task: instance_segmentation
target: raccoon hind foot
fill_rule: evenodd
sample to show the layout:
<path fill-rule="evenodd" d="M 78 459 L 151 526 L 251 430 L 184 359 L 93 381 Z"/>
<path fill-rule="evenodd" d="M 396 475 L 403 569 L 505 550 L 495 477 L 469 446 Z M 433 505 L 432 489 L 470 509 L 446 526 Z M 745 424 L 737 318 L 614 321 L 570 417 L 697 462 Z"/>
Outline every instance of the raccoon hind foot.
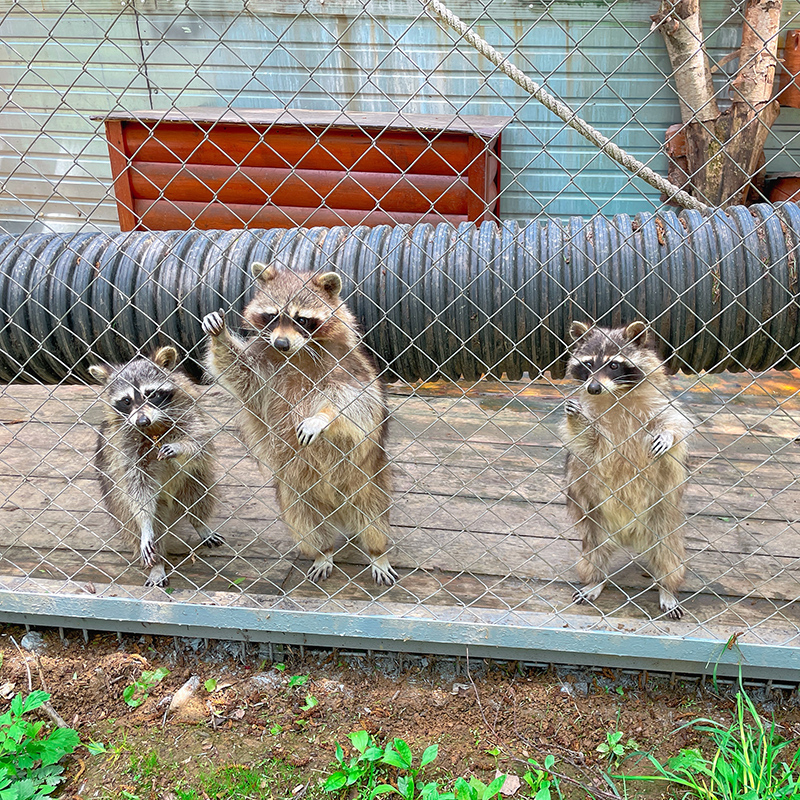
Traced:
<path fill-rule="evenodd" d="M 605 581 L 593 585 L 589 585 L 578 588 L 573 595 L 573 600 L 578 604 L 591 604 L 599 597 L 603 590 L 605 585 Z"/>
<path fill-rule="evenodd" d="M 219 532 L 209 532 L 201 537 L 201 546 L 207 546 L 205 547 L 215 548 L 225 544 L 225 539 Z"/>
<path fill-rule="evenodd" d="M 659 595 L 659 605 L 661 609 L 669 619 L 675 620 L 679 620 L 684 616 L 684 612 L 677 599 L 674 594 L 666 590 L 660 590 Z"/>
<path fill-rule="evenodd" d="M 163 588 L 169 586 L 169 579 L 166 574 L 165 568 L 162 562 L 154 566 L 144 584 L 147 587 L 159 587 Z"/>
<path fill-rule="evenodd" d="M 371 566 L 371 570 L 372 578 L 378 586 L 391 586 L 395 584 L 399 577 L 398 572 L 389 564 L 388 556 L 384 554 L 373 560 Z"/>
<path fill-rule="evenodd" d="M 333 555 L 329 553 L 322 553 L 316 557 L 312 565 L 307 572 L 306 577 L 312 582 L 317 583 L 328 579 L 332 573 L 333 567 Z"/>

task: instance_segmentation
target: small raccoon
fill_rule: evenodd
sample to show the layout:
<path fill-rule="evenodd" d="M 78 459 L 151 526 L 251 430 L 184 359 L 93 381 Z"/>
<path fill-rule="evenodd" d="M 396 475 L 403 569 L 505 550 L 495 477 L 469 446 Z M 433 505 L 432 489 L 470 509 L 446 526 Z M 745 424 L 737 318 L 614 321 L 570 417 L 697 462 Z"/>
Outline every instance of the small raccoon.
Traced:
<path fill-rule="evenodd" d="M 681 502 L 687 475 L 687 440 L 694 426 L 669 397 L 667 376 L 661 359 L 647 345 L 647 327 L 640 320 L 618 330 L 594 327 L 575 321 L 569 332 L 575 342 L 566 375 L 583 383 L 566 405 L 562 433 L 568 451 L 566 469 L 568 511 L 582 537 L 582 557 L 577 570 L 584 585 L 573 596 L 578 603 L 594 602 L 604 588 L 609 560 L 617 547 L 628 546 L 644 555 L 659 589 L 660 608 L 672 619 L 679 619 L 684 614 L 675 595 L 683 581 L 685 556 Z"/>
<path fill-rule="evenodd" d="M 191 382 L 176 366 L 178 355 L 174 347 L 161 347 L 151 359 L 139 358 L 117 367 L 94 365 L 90 367 L 90 374 L 104 386 L 105 418 L 99 430 L 95 462 L 105 505 L 139 553 L 142 566 L 151 569 L 145 586 L 167 586 L 169 582 L 164 565 L 164 535 L 181 518 L 186 515 L 200 537 L 201 544 L 214 547 L 223 543 L 223 537 L 210 529 L 207 524 L 215 507 L 215 464 L 208 420 L 198 407 Z"/>
<path fill-rule="evenodd" d="M 207 314 L 202 327 L 210 337 L 207 369 L 245 406 L 239 422 L 244 438 L 255 457 L 274 471 L 281 514 L 304 556 L 315 559 L 307 575 L 311 581 L 321 581 L 331 576 L 336 532 L 357 537 L 371 559 L 371 575 L 378 585 L 392 585 L 398 578 L 387 557 L 391 482 L 385 445 L 388 413 L 384 393 L 374 363 L 362 343 L 354 317 L 340 299 L 341 279 L 336 273 L 295 272 L 256 262 L 251 266 L 258 292 L 242 313 L 246 324 L 258 334 L 245 341 L 227 330 L 222 312 Z"/>

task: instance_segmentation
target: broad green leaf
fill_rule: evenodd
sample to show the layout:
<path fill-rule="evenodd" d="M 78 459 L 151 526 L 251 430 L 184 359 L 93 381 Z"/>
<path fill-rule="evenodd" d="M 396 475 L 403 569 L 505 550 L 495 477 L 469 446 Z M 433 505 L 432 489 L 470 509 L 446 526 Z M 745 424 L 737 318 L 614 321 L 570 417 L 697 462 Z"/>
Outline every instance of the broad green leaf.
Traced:
<path fill-rule="evenodd" d="M 409 775 L 410 776 L 399 776 L 397 780 L 397 786 L 399 794 L 406 800 L 413 800 L 414 796 L 414 790 L 415 786 L 413 777 Z"/>
<path fill-rule="evenodd" d="M 407 769 L 408 765 L 400 756 L 398 753 L 389 746 L 386 750 L 381 760 L 382 763 L 392 766 L 398 769 Z"/>
<path fill-rule="evenodd" d="M 504 784 L 507 776 L 505 775 L 500 775 L 489 784 L 484 793 L 482 800 L 489 800 L 497 795 Z"/>
<path fill-rule="evenodd" d="M 410 747 L 405 741 L 397 737 L 393 742 L 394 746 L 401 758 L 405 763 L 407 768 L 411 768 L 413 759 Z"/>
<path fill-rule="evenodd" d="M 353 733 L 349 734 L 349 738 L 354 748 L 360 753 L 364 754 L 370 743 L 370 736 L 368 732 L 364 730 L 360 730 Z"/>
<path fill-rule="evenodd" d="M 372 791 L 369 796 L 370 800 L 378 795 L 390 793 L 395 793 L 396 791 L 395 787 L 387 784 L 382 784 L 375 787 Z"/>
<path fill-rule="evenodd" d="M 370 762 L 374 762 L 380 759 L 384 755 L 384 751 L 382 748 L 371 746 L 364 751 L 363 755 L 364 759 Z"/>
<path fill-rule="evenodd" d="M 433 744 L 426 748 L 422 754 L 420 766 L 423 767 L 430 763 L 436 759 L 438 755 L 438 744 Z"/>
<path fill-rule="evenodd" d="M 323 789 L 328 792 L 333 792 L 343 788 L 346 784 L 347 777 L 345 773 L 340 771 L 338 771 L 328 776 L 323 786 Z"/>
<path fill-rule="evenodd" d="M 545 757 L 544 761 L 544 765 L 545 769 L 549 771 L 552 770 L 555 764 L 555 758 L 551 753 Z"/>

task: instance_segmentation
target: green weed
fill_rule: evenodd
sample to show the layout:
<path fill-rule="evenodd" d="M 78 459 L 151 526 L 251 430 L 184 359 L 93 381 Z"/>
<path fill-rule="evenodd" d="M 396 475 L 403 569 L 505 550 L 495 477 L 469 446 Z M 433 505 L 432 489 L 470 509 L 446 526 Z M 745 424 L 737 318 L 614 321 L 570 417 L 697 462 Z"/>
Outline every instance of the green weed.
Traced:
<path fill-rule="evenodd" d="M 629 780 L 662 781 L 682 787 L 701 800 L 796 800 L 800 795 L 800 781 L 797 776 L 800 765 L 800 751 L 796 752 L 788 763 L 781 758 L 784 750 L 794 742 L 778 739 L 774 721 L 767 729 L 745 690 L 741 686 L 736 698 L 736 711 L 731 724 L 727 725 L 706 719 L 698 719 L 681 728 L 691 727 L 709 736 L 717 747 L 712 759 L 707 759 L 697 748 L 684 749 L 664 764 L 651 754 L 646 755 L 658 774 L 651 776 L 619 776 Z"/>
<path fill-rule="evenodd" d="M 530 789 L 531 797 L 535 800 L 552 800 L 553 789 L 560 799 L 562 795 L 558 780 L 551 773 L 555 765 L 555 757 L 551 754 L 545 757 L 543 766 L 534 759 L 528 759 L 528 763 L 534 768 L 523 774 L 523 779 Z"/>
<path fill-rule="evenodd" d="M 32 692 L 24 699 L 19 695 L 15 695 L 8 711 L 0 716 L 0 800 L 37 800 L 48 797 L 63 780 L 63 767 L 57 764 L 64 756 L 72 752 L 81 744 L 77 732 L 69 728 L 57 728 L 45 736 L 41 735 L 45 722 L 31 722 L 24 719 L 24 715 L 39 708 L 51 698 L 49 693 L 37 690 Z"/>
<path fill-rule="evenodd" d="M 123 691 L 123 699 L 126 704 L 132 708 L 138 707 L 148 698 L 150 690 L 169 674 L 169 670 L 163 667 L 150 671 L 143 671 L 140 677 L 131 684 L 125 687 Z"/>
<path fill-rule="evenodd" d="M 336 751 L 337 768 L 324 782 L 323 789 L 330 793 L 348 790 L 348 797 L 360 800 L 371 800 L 382 795 L 397 795 L 404 800 L 490 800 L 498 795 L 506 779 L 505 775 L 499 776 L 487 785 L 474 776 L 467 780 L 461 777 L 457 778 L 451 791 L 446 790 L 436 781 L 421 782 L 420 778 L 424 768 L 438 757 L 438 745 L 434 744 L 425 748 L 417 761 L 408 743 L 397 737 L 384 747 L 380 747 L 366 731 L 359 731 L 348 735 L 356 754 L 347 760 L 341 746 L 337 744 Z M 389 782 L 393 774 L 395 779 L 393 783 Z"/>
<path fill-rule="evenodd" d="M 622 731 L 616 730 L 615 732 L 606 732 L 606 742 L 602 743 L 595 749 L 610 760 L 618 760 L 624 757 L 628 751 L 632 752 L 638 749 L 638 745 L 631 737 L 624 744 L 622 741 L 624 735 Z"/>

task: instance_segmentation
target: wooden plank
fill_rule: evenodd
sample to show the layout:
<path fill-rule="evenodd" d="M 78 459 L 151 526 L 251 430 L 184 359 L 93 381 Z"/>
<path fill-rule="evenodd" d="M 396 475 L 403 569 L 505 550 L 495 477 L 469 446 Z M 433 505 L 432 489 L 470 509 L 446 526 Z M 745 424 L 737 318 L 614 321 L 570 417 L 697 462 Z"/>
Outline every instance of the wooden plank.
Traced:
<path fill-rule="evenodd" d="M 233 167 L 314 169 L 319 170 L 358 171 L 395 174 L 402 173 L 460 176 L 469 165 L 467 141 L 465 135 L 446 133 L 437 135 L 433 146 L 430 138 L 421 133 L 390 131 L 381 134 L 364 131 L 315 131 L 302 127 L 263 129 L 244 126 L 218 125 L 211 128 L 199 128 L 194 124 L 170 124 L 153 128 L 131 123 L 124 126 L 124 135 L 128 151 L 134 154 L 134 163 L 147 162 L 209 164 Z"/>
<path fill-rule="evenodd" d="M 433 205 L 439 213 L 464 215 L 467 208 L 467 185 L 458 177 L 434 175 L 397 175 L 389 173 L 359 172 L 348 175 L 340 171 L 279 168 L 262 168 L 196 164 L 179 165 L 138 161 L 131 171 L 131 182 L 136 198 L 157 200 L 163 197 L 175 202 L 216 202 L 241 205 L 274 205 L 314 208 L 323 203 L 331 208 L 394 211 L 429 213 Z"/>
<path fill-rule="evenodd" d="M 154 230 L 184 230 L 190 228 L 212 230 L 242 228 L 301 227 L 330 227 L 342 225 L 388 225 L 450 222 L 454 226 L 466 220 L 466 215 L 412 212 L 339 209 L 266 205 L 262 206 L 231 203 L 174 202 L 170 200 L 143 200 L 135 199 L 134 212 L 142 228 Z"/>
<path fill-rule="evenodd" d="M 287 108 L 267 109 L 229 109 L 225 107 L 188 107 L 182 109 L 156 110 L 150 109 L 116 112 L 92 119 L 138 121 L 150 123 L 190 121 L 201 124 L 225 124 L 259 126 L 301 126 L 305 128 L 337 128 L 374 131 L 388 129 L 437 133 L 444 131 L 463 133 L 494 138 L 512 121 L 512 117 L 496 116 L 441 114 L 417 114 L 401 112 L 386 112 L 364 113 Z"/>
<path fill-rule="evenodd" d="M 130 154 L 127 150 L 122 131 L 122 122 L 109 120 L 105 123 L 109 155 L 114 185 L 114 190 L 120 227 L 123 232 L 133 230 L 136 224 L 136 220 L 133 210 L 133 192 L 131 183 L 130 162 Z"/>

